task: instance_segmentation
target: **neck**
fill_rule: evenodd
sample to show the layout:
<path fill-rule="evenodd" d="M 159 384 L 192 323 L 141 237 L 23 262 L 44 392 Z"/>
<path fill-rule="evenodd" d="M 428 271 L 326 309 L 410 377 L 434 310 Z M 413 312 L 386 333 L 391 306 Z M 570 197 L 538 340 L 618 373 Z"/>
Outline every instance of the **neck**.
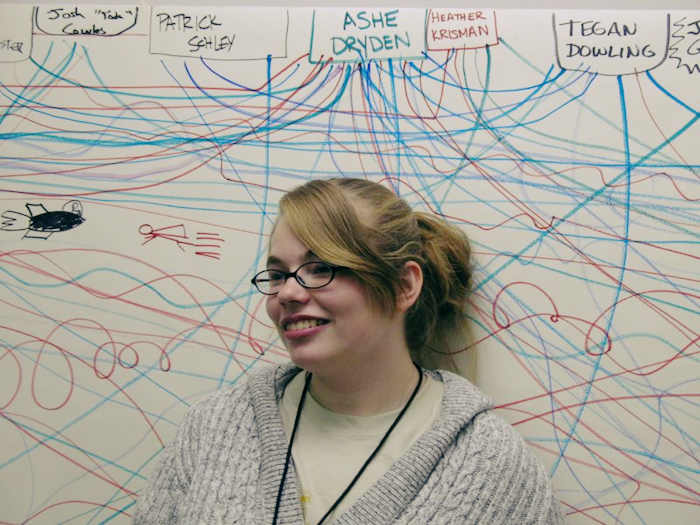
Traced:
<path fill-rule="evenodd" d="M 313 374 L 309 392 L 317 402 L 329 410 L 343 414 L 359 416 L 368 416 L 392 411 L 402 407 L 409 399 L 419 379 L 418 372 L 407 353 L 404 359 L 393 362 L 390 367 L 376 366 L 376 362 L 366 367 L 356 367 L 351 374 L 345 370 L 335 375 Z"/>

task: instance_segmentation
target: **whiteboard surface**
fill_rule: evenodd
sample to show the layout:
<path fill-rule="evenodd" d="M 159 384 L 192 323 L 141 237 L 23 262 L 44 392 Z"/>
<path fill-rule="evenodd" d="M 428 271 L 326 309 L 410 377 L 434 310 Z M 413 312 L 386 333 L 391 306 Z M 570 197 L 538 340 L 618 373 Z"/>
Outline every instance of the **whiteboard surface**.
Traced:
<path fill-rule="evenodd" d="M 368 177 L 395 190 L 417 209 L 435 213 L 464 228 L 474 242 L 476 281 L 471 312 L 479 361 L 478 382 L 547 466 L 570 523 L 644 524 L 697 522 L 698 500 L 700 260 L 700 66 L 697 42 L 700 14 L 689 1 L 667 3 L 621 3 L 616 10 L 548 10 L 557 4 L 540 2 L 520 11 L 506 1 L 488 9 L 445 3 L 430 12 L 416 3 L 379 8 L 237 7 L 219 2 L 204 7 L 122 2 L 73 6 L 51 2 L 0 6 L 0 253 L 2 317 L 0 340 L 0 523 L 130 523 L 135 503 L 158 456 L 191 405 L 211 391 L 240 382 L 251 369 L 288 359 L 249 280 L 261 267 L 280 195 L 308 179 L 338 176 Z"/>

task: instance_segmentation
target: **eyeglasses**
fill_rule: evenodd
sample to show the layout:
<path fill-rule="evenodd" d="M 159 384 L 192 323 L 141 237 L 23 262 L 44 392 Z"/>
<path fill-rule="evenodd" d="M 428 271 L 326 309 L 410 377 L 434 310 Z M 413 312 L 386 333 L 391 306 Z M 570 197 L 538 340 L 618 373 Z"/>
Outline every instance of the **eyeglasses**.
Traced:
<path fill-rule="evenodd" d="M 323 262 L 309 262 L 299 266 L 295 272 L 288 272 L 272 269 L 264 270 L 258 273 L 251 281 L 261 294 L 270 295 L 276 295 L 284 285 L 289 277 L 294 277 L 297 282 L 303 287 L 309 289 L 316 289 L 321 288 L 329 284 L 333 279 L 337 270 L 343 268 Z"/>

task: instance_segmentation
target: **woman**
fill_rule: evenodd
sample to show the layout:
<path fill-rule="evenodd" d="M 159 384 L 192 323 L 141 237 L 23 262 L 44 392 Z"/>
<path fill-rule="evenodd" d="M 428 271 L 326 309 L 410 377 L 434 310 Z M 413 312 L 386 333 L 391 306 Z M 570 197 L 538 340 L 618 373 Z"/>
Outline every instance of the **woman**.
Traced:
<path fill-rule="evenodd" d="M 251 281 L 267 298 L 267 311 L 291 357 L 292 363 L 253 371 L 245 383 L 217 392 L 193 407 L 172 444 L 168 446 L 139 503 L 135 523 L 350 524 L 559 524 L 565 522 L 545 471 L 513 429 L 492 411 L 489 400 L 468 381 L 446 370 L 432 370 L 442 359 L 450 369 L 450 346 L 463 332 L 464 307 L 470 284 L 469 243 L 461 232 L 430 215 L 412 211 L 404 201 L 379 184 L 356 179 L 313 180 L 282 197 L 279 217 L 271 237 L 267 267 Z"/>

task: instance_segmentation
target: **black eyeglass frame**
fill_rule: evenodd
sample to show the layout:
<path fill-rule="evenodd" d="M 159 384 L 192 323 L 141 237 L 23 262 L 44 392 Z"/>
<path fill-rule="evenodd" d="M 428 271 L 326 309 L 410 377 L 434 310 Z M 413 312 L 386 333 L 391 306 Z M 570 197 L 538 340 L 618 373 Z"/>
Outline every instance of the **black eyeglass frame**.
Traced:
<path fill-rule="evenodd" d="M 258 285 L 257 280 L 260 275 L 270 272 L 276 272 L 283 276 L 284 282 L 280 288 L 285 284 L 288 278 L 293 277 L 302 288 L 311 289 L 320 289 L 330 284 L 333 280 L 338 270 L 346 268 L 321 261 L 311 261 L 300 265 L 294 272 L 287 272 L 275 269 L 267 269 L 257 273 L 250 281 L 260 293 L 269 296 L 273 296 L 278 294 L 279 290 L 273 293 L 263 292 Z M 318 286 L 310 286 L 302 282 L 297 273 L 303 268 L 313 264 L 319 264 L 330 268 L 331 272 L 330 278 L 328 280 L 325 284 Z"/>

